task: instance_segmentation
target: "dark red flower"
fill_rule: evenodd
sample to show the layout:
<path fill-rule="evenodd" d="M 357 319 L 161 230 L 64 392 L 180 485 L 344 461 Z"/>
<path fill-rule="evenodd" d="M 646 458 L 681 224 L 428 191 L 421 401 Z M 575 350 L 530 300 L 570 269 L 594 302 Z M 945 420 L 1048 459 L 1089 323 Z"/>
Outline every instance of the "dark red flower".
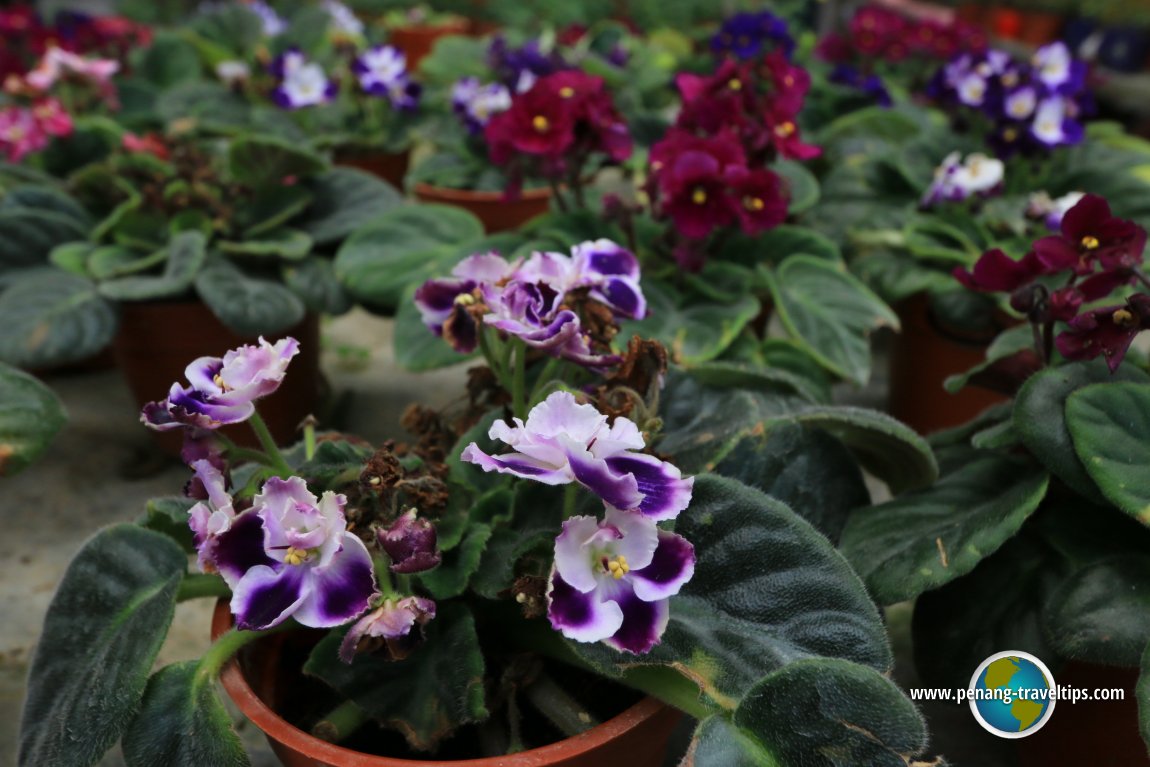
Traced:
<path fill-rule="evenodd" d="M 499 165 L 505 164 L 521 153 L 558 161 L 574 142 L 574 110 L 572 100 L 561 95 L 557 89 L 540 86 L 542 80 L 528 91 L 517 96 L 509 109 L 493 117 L 486 126 L 485 133 L 492 161 Z"/>
<path fill-rule="evenodd" d="M 735 203 L 735 209 L 742 229 L 749 234 L 756 234 L 776 227 L 786 219 L 788 204 L 783 181 L 778 175 L 765 168 L 748 171 L 742 170 L 728 173 L 728 180 Z"/>
<path fill-rule="evenodd" d="M 986 292 L 1012 292 L 1030 283 L 1043 272 L 1043 267 L 1032 251 L 1020 260 L 1012 258 L 1000 249 L 993 249 L 982 254 L 971 270 L 957 268 L 952 272 L 958 281 L 971 290 Z"/>
<path fill-rule="evenodd" d="M 706 238 L 715 228 L 731 224 L 737 219 L 739 212 L 729 191 L 727 179 L 732 171 L 745 171 L 746 158 L 737 140 L 729 132 L 713 138 L 695 136 L 673 129 L 665 139 L 651 149 L 651 166 L 654 182 L 663 213 L 671 217 L 677 230 L 687 238 Z"/>
<path fill-rule="evenodd" d="M 1100 196 L 1087 194 L 1062 217 L 1061 234 L 1042 238 L 1033 245 L 1038 258 L 1049 272 L 1071 270 L 1080 275 L 1087 275 L 1094 272 L 1096 265 L 1101 265 L 1104 270 L 1131 270 L 1142 262 L 1147 238 L 1146 231 L 1134 222 L 1114 217 L 1107 201 Z"/>
<path fill-rule="evenodd" d="M 774 91 L 772 102 L 772 110 L 781 114 L 797 115 L 801 110 L 811 83 L 810 74 L 801 67 L 792 65 L 778 50 L 764 58 L 762 67 L 772 82 Z"/>
<path fill-rule="evenodd" d="M 1136 335 L 1143 330 L 1150 329 L 1150 295 L 1136 294 L 1129 298 L 1124 306 L 1113 306 L 1088 312 L 1077 317 L 1069 323 L 1069 328 L 1057 337 L 1056 342 L 1059 352 L 1068 360 L 1086 360 L 1104 356 L 1111 371 L 1115 371 L 1119 367 Z"/>
<path fill-rule="evenodd" d="M 791 114 L 784 112 L 775 113 L 771 112 L 766 117 L 766 123 L 770 131 L 771 142 L 781 158 L 804 160 L 820 156 L 823 151 L 818 146 L 803 143 L 799 129 Z"/>
<path fill-rule="evenodd" d="M 732 128 L 744 136 L 756 123 L 755 116 L 758 111 L 755 76 L 749 64 L 740 64 L 728 58 L 711 76 L 704 76 L 682 73 L 675 78 L 682 100 L 682 106 L 675 127 L 707 135 L 713 135 Z"/>

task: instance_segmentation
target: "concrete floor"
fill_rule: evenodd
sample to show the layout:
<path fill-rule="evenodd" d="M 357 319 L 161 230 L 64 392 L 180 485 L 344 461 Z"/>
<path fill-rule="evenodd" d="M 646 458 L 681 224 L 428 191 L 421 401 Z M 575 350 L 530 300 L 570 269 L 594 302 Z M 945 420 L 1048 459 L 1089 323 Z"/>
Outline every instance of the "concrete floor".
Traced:
<path fill-rule="evenodd" d="M 0 557 L 0 691 L 0 767 L 15 765 L 16 738 L 28 662 L 56 585 L 77 547 L 102 525 L 130 519 L 141 511 L 148 497 L 176 493 L 187 479 L 187 470 L 178 464 L 155 463 L 149 440 L 117 370 L 49 379 L 69 410 L 70 421 L 41 461 L 20 475 L 0 481 L 0 515 L 4 520 L 6 557 Z M 442 407 L 461 393 L 465 365 L 426 375 L 407 374 L 392 364 L 391 323 L 360 313 L 330 321 L 324 328 L 324 368 L 336 391 L 347 398 L 348 430 L 374 441 L 400 436 L 399 415 L 411 401 Z M 1014 767 L 1010 746 L 979 729 L 963 706 L 927 710 L 934 732 L 935 752 L 947 753 L 954 764 L 970 767 Z M 207 646 L 208 602 L 201 600 L 179 605 L 174 626 L 158 661 L 161 665 L 198 656 Z M 904 635 L 908 611 L 896 609 L 890 616 L 899 662 L 895 676 L 904 687 L 915 683 Z M 842 390 L 842 401 L 874 407 L 880 406 L 885 395 L 884 364 L 878 363 L 874 382 L 866 390 Z M 257 730 L 241 721 L 240 729 L 256 767 L 273 767 L 278 764 Z M 113 751 L 100 767 L 123 767 L 122 758 Z"/>

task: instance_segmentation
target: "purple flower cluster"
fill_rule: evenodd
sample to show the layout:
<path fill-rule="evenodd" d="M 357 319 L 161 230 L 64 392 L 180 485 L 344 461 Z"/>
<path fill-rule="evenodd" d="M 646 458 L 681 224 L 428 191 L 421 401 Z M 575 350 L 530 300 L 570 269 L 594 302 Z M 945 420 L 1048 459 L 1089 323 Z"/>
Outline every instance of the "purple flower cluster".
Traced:
<path fill-rule="evenodd" d="M 1006 52 L 992 49 L 982 53 L 964 53 L 945 65 L 935 76 L 929 88 L 931 95 L 950 105 L 977 110 L 992 123 L 989 141 L 1001 155 L 1008 156 L 1020 151 L 1050 150 L 1079 143 L 1083 140 L 1084 130 L 1081 119 L 1094 108 L 1086 83 L 1086 64 L 1074 58 L 1065 44 L 1057 42 L 1040 48 L 1029 62 L 1017 62 Z"/>
<path fill-rule="evenodd" d="M 959 202 L 974 197 L 988 198 L 1002 190 L 1005 167 L 1002 161 L 977 153 L 969 155 L 964 160 L 959 152 L 953 152 L 945 158 L 942 164 L 936 169 L 932 183 L 920 203 L 922 207 L 927 208 L 946 202 Z"/>
<path fill-rule="evenodd" d="M 452 108 L 470 135 L 477 136 L 482 135 L 486 126 L 492 117 L 505 111 L 511 107 L 512 101 L 511 93 L 508 88 L 500 83 L 481 84 L 477 77 L 465 77 L 454 83 L 451 93 Z"/>
<path fill-rule="evenodd" d="M 555 557 L 547 592 L 548 614 L 552 626 L 569 638 L 583 642 L 603 641 L 619 650 L 644 654 L 659 642 L 669 620 L 668 602 L 694 574 L 694 547 L 680 535 L 660 529 L 656 522 L 673 519 L 690 504 L 694 478 L 683 478 L 676 466 L 640 451 L 646 444 L 636 424 L 622 416 L 612 422 L 592 405 L 578 403 L 571 393 L 556 392 L 534 408 L 525 421 L 514 419 L 514 427 L 497 420 L 488 435 L 511 446 L 515 451 L 493 457 L 471 442 L 461 456 L 484 469 L 554 485 L 578 483 L 599 497 L 605 504 L 605 517 L 573 516 L 566 520 L 555 544 Z"/>
<path fill-rule="evenodd" d="M 646 315 L 646 302 L 639 285 L 639 263 L 632 253 L 609 240 L 589 241 L 573 247 L 571 255 L 538 251 L 526 260 L 507 261 L 496 253 L 473 254 L 455 267 L 451 278 L 430 280 L 415 292 L 415 301 L 425 324 L 460 352 L 469 353 L 478 347 L 482 325 L 488 325 L 550 355 L 593 368 L 615 364 L 619 358 L 593 349 L 580 317 L 567 300 L 573 291 L 585 292 L 589 298 L 608 307 L 616 318 L 638 319 Z"/>
<path fill-rule="evenodd" d="M 830 82 L 849 87 L 859 91 L 872 102 L 884 107 L 889 107 L 893 105 L 893 100 L 883 81 L 877 74 L 871 73 L 867 74 L 855 66 L 845 63 L 836 63 L 828 77 Z"/>
<path fill-rule="evenodd" d="M 272 92 L 273 101 L 283 109 L 294 110 L 328 103 L 334 99 L 338 90 L 338 83 L 327 76 L 320 64 L 308 61 L 307 57 L 300 50 L 292 48 L 277 56 L 270 68 L 271 73 L 278 81 Z"/>
<path fill-rule="evenodd" d="M 718 31 L 711 39 L 710 46 L 713 52 L 720 55 L 730 55 L 743 60 L 752 59 L 773 50 L 781 50 L 789 60 L 796 46 L 794 38 L 790 35 L 786 21 L 765 10 L 757 12 L 743 12 L 734 14 L 725 20 Z"/>
<path fill-rule="evenodd" d="M 369 48 L 353 60 L 351 67 L 363 92 L 370 95 L 388 99 L 392 107 L 400 111 L 411 112 L 418 108 L 422 89 L 419 83 L 412 80 L 406 65 L 406 56 L 395 47 L 382 45 Z"/>
<path fill-rule="evenodd" d="M 490 44 L 487 53 L 488 65 L 495 74 L 498 81 L 518 92 L 528 91 L 536 79 L 569 68 L 558 52 L 544 53 L 539 40 L 531 40 L 518 47 L 510 46 L 504 36 L 495 36 Z"/>

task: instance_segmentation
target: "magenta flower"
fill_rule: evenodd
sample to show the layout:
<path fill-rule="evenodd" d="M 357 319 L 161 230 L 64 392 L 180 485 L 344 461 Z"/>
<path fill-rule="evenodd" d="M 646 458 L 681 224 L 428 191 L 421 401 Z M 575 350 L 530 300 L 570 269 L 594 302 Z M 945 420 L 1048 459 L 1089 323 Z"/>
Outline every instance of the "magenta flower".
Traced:
<path fill-rule="evenodd" d="M 60 101 L 54 98 L 48 98 L 40 101 L 33 105 L 31 109 L 32 115 L 43 132 L 52 137 L 66 137 L 72 135 L 74 128 L 73 119 Z"/>
<path fill-rule="evenodd" d="M 555 558 L 547 594 L 549 620 L 565 637 L 582 642 L 602 641 L 621 651 L 643 654 L 659 643 L 669 620 L 668 599 L 676 594 L 693 577 L 695 561 L 693 545 L 679 535 L 659 529 L 651 519 L 641 514 L 608 509 L 604 522 L 589 516 L 576 516 L 565 521 L 555 546 Z"/>
<path fill-rule="evenodd" d="M 1126 305 L 1107 307 L 1085 313 L 1070 321 L 1068 329 L 1057 337 L 1056 342 L 1059 352 L 1069 360 L 1085 360 L 1104 356 L 1112 373 L 1119 367 L 1136 335 L 1142 331 L 1150 328 L 1150 295 L 1136 294 L 1128 298 Z"/>
<path fill-rule="evenodd" d="M 436 617 L 436 603 L 429 599 L 411 596 L 398 599 L 386 599 L 375 609 L 365 615 L 350 628 L 340 646 L 339 657 L 344 663 L 351 663 L 365 640 L 377 639 L 385 642 L 390 646 L 397 640 L 408 637 L 416 626 L 422 627 Z M 392 655 L 402 655 L 393 649 Z"/>
<path fill-rule="evenodd" d="M 17 163 L 30 154 L 46 147 L 48 143 L 48 136 L 29 110 L 21 107 L 10 107 L 0 110 L 0 152 L 8 162 Z"/>
<path fill-rule="evenodd" d="M 233 520 L 229 529 L 216 538 L 215 555 L 219 571 L 233 591 L 231 607 L 239 629 L 256 630 L 272 627 L 291 617 L 307 627 L 324 628 L 343 624 L 365 611 L 376 589 L 371 557 L 361 539 L 347 531 L 344 513 L 345 497 L 329 491 L 317 500 L 301 477 L 283 479 L 272 477 L 254 499 L 252 507 Z"/>
<path fill-rule="evenodd" d="M 191 385 L 185 388 L 177 382 L 173 384 L 167 399 L 146 405 L 141 414 L 141 421 L 155 430 L 168 430 L 187 426 L 210 429 L 247 420 L 255 410 L 254 401 L 275 392 L 282 381 L 289 363 L 298 352 L 298 343 L 294 338 L 286 337 L 271 345 L 260 336 L 259 345 L 247 345 L 227 352 L 223 358 L 206 357 L 197 359 L 186 368 L 185 374 Z"/>
<path fill-rule="evenodd" d="M 742 229 L 749 234 L 757 234 L 776 227 L 785 220 L 788 209 L 788 202 L 783 183 L 779 176 L 766 168 L 728 174 L 731 191 L 736 200 L 735 210 Z"/>
<path fill-rule="evenodd" d="M 48 49 L 37 65 L 25 78 L 25 82 L 36 91 L 45 92 L 52 88 L 59 80 L 71 77 L 91 82 L 106 88 L 121 66 L 117 61 L 110 59 L 90 59 L 55 46 Z"/>
<path fill-rule="evenodd" d="M 626 417 L 617 417 L 609 426 L 608 417 L 589 404 L 579 404 L 569 392 L 555 392 L 530 411 L 526 423 L 516 417 L 514 427 L 498 420 L 490 427 L 489 436 L 507 443 L 516 452 L 495 456 L 487 455 L 474 442 L 467 446 L 460 457 L 484 469 L 535 480 L 552 486 L 577 482 L 596 494 L 610 507 L 622 510 L 633 510 L 653 520 L 672 519 L 690 503 L 694 478 L 683 478 L 678 468 L 653 456 L 639 452 L 646 444 L 636 425 Z"/>
<path fill-rule="evenodd" d="M 411 509 L 398 517 L 387 530 L 379 530 L 376 537 L 379 545 L 391 560 L 390 571 L 405 574 L 421 572 L 432 569 L 440 563 L 442 557 L 437 547 L 437 532 L 435 527 L 428 519 L 417 517 L 415 509 Z"/>

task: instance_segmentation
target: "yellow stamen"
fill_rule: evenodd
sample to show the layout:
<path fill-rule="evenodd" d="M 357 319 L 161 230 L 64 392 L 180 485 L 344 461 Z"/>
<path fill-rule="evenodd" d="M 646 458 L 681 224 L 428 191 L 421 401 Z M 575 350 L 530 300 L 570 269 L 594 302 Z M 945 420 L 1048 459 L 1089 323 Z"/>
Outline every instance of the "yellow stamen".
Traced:
<path fill-rule="evenodd" d="M 1100 241 L 1094 236 L 1087 235 L 1082 238 L 1081 244 L 1085 249 L 1090 250 L 1097 249 L 1100 245 Z"/>
<path fill-rule="evenodd" d="M 538 115 L 533 118 L 532 124 L 535 130 L 540 133 L 544 133 L 548 131 L 550 125 L 548 119 L 542 115 Z"/>
<path fill-rule="evenodd" d="M 630 569 L 625 557 L 623 555 L 619 555 L 613 560 L 606 562 L 607 571 L 611 574 L 614 579 L 618 580 L 623 578 L 628 573 Z"/>
<path fill-rule="evenodd" d="M 218 373 L 213 376 L 213 383 L 219 387 L 223 392 L 229 391 L 231 387 L 228 386 L 223 379 L 221 374 Z"/>
<path fill-rule="evenodd" d="M 747 210 L 757 211 L 761 211 L 764 209 L 765 205 L 764 201 L 758 197 L 748 197 L 750 196 L 744 198 L 743 202 L 744 206 Z"/>
<path fill-rule="evenodd" d="M 453 304 L 457 305 L 464 306 L 469 306 L 476 303 L 476 297 L 471 293 L 463 293 L 455 297 Z"/>
<path fill-rule="evenodd" d="M 795 79 L 793 75 L 788 74 L 783 78 L 784 85 L 788 87 L 792 87 L 795 83 Z"/>
<path fill-rule="evenodd" d="M 742 84 L 740 80 L 736 78 L 732 78 L 728 83 L 729 89 L 736 91 L 740 91 L 742 88 Z"/>
<path fill-rule="evenodd" d="M 692 201 L 699 206 L 707 202 L 707 195 L 704 189 L 700 188 L 696 188 L 692 194 Z"/>
<path fill-rule="evenodd" d="M 1118 309 L 1112 314 L 1112 319 L 1115 324 L 1125 328 L 1133 328 L 1136 323 L 1134 315 L 1129 311 L 1125 309 Z"/>
<path fill-rule="evenodd" d="M 778 136 L 785 138 L 794 134 L 796 129 L 794 122 L 787 121 L 776 127 L 775 131 Z"/>
<path fill-rule="evenodd" d="M 1018 130 L 1014 128 L 1007 128 L 1003 133 L 1003 139 L 1008 142 L 1014 142 L 1018 137 Z"/>
<path fill-rule="evenodd" d="M 565 99 L 573 97 L 575 94 L 575 90 L 569 86 L 565 86 L 560 89 L 559 94 Z"/>
<path fill-rule="evenodd" d="M 293 547 L 289 547 L 285 553 L 284 562 L 289 565 L 300 565 L 308 559 L 310 555 L 309 550 L 300 549 Z"/>

